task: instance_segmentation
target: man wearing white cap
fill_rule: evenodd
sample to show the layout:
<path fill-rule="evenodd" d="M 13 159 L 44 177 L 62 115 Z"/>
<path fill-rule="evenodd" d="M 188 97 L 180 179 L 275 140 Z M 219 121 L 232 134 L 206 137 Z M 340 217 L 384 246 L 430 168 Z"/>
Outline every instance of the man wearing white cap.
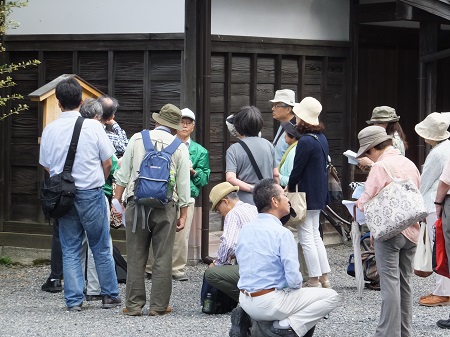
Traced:
<path fill-rule="evenodd" d="M 281 123 L 291 121 L 294 117 L 293 111 L 293 107 L 295 103 L 295 91 L 288 89 L 283 89 L 281 90 L 277 90 L 275 94 L 274 98 L 275 99 L 268 101 L 272 103 L 272 112 L 273 118 Z M 288 145 L 285 140 L 285 134 L 284 129 L 280 126 L 276 135 L 273 142 L 275 157 L 276 165 L 278 165 L 287 149 Z M 295 119 L 292 123 L 295 124 Z"/>

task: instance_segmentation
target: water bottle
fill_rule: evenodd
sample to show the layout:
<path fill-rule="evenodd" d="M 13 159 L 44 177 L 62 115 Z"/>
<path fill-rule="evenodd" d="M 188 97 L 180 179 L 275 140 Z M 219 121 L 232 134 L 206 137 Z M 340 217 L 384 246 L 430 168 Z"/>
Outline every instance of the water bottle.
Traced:
<path fill-rule="evenodd" d="M 210 314 L 214 314 L 216 309 L 216 305 L 215 301 L 212 297 L 212 295 L 211 293 L 207 293 L 207 295 L 205 299 L 203 304 L 202 311 L 204 313 Z"/>

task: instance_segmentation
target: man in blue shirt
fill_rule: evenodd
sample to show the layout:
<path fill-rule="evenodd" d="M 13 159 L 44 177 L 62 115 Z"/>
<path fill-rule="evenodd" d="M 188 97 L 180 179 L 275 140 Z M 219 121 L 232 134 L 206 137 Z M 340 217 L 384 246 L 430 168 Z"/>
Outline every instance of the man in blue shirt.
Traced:
<path fill-rule="evenodd" d="M 257 219 L 246 224 L 240 231 L 236 252 L 236 257 L 239 264 L 240 278 L 238 284 L 241 293 L 239 298 L 241 306 L 250 317 L 257 321 L 274 321 L 269 330 L 275 334 L 285 336 L 311 336 L 315 326 L 321 319 L 337 307 L 339 300 L 339 296 L 333 289 L 302 288 L 302 276 L 299 270 L 297 247 L 293 234 L 287 229 L 283 227 L 279 219 L 288 214 L 290 210 L 289 201 L 282 188 L 273 179 L 263 179 L 254 189 L 253 193 L 254 201 L 259 213 Z"/>

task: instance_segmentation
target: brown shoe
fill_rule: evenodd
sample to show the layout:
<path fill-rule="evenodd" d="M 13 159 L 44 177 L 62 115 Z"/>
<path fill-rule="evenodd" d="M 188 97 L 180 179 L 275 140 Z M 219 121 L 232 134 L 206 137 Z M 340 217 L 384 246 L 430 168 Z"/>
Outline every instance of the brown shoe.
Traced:
<path fill-rule="evenodd" d="M 142 316 L 142 312 L 140 311 L 131 311 L 127 308 L 124 308 L 122 311 L 123 314 L 129 316 Z"/>
<path fill-rule="evenodd" d="M 172 312 L 172 308 L 169 306 L 168 306 L 165 311 L 159 311 L 153 310 L 149 310 L 148 315 L 151 316 L 161 316 L 166 314 L 170 314 L 168 313 Z"/>
<path fill-rule="evenodd" d="M 434 296 L 433 293 L 430 293 L 430 294 L 423 296 L 420 297 L 419 300 L 424 300 L 422 299 L 428 298 Z"/>
<path fill-rule="evenodd" d="M 419 305 L 431 307 L 437 306 L 441 306 L 450 305 L 450 297 L 448 296 L 441 296 L 433 295 L 420 300 L 419 301 Z"/>

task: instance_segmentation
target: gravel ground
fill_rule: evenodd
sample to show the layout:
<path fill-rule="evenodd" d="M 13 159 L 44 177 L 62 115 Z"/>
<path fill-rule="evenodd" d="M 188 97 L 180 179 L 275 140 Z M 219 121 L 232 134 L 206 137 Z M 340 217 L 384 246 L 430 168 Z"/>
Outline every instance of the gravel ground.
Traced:
<path fill-rule="evenodd" d="M 203 315 L 199 303 L 199 295 L 205 264 L 188 267 L 189 282 L 173 282 L 173 292 L 170 304 L 174 310 L 172 314 L 160 317 L 128 317 L 121 314 L 122 307 L 106 310 L 101 308 L 101 302 L 85 302 L 82 312 L 66 312 L 62 293 L 52 294 L 41 291 L 40 287 L 49 273 L 50 266 L 31 267 L 9 266 L 0 266 L 0 336 L 139 336 L 144 335 L 157 336 L 201 336 L 222 337 L 227 336 L 230 325 L 230 314 L 216 315 Z M 365 290 L 362 301 L 357 299 L 354 279 L 346 274 L 346 266 L 351 247 L 341 245 L 336 247 L 327 247 L 328 254 L 332 270 L 331 279 L 334 288 L 342 297 L 342 303 L 329 317 L 317 326 L 315 336 L 329 337 L 340 336 L 355 336 L 359 337 L 372 336 L 378 321 L 380 306 L 380 296 L 378 291 Z M 412 280 L 414 292 L 414 327 L 413 336 L 450 336 L 450 330 L 439 329 L 435 324 L 438 319 L 448 318 L 450 307 L 438 307 L 432 308 L 422 307 L 417 304 L 419 296 L 427 294 L 433 290 L 434 277 L 423 279 L 414 276 Z M 120 285 L 121 294 L 124 299 L 125 285 Z M 147 281 L 147 288 L 151 287 L 151 281 Z"/>

